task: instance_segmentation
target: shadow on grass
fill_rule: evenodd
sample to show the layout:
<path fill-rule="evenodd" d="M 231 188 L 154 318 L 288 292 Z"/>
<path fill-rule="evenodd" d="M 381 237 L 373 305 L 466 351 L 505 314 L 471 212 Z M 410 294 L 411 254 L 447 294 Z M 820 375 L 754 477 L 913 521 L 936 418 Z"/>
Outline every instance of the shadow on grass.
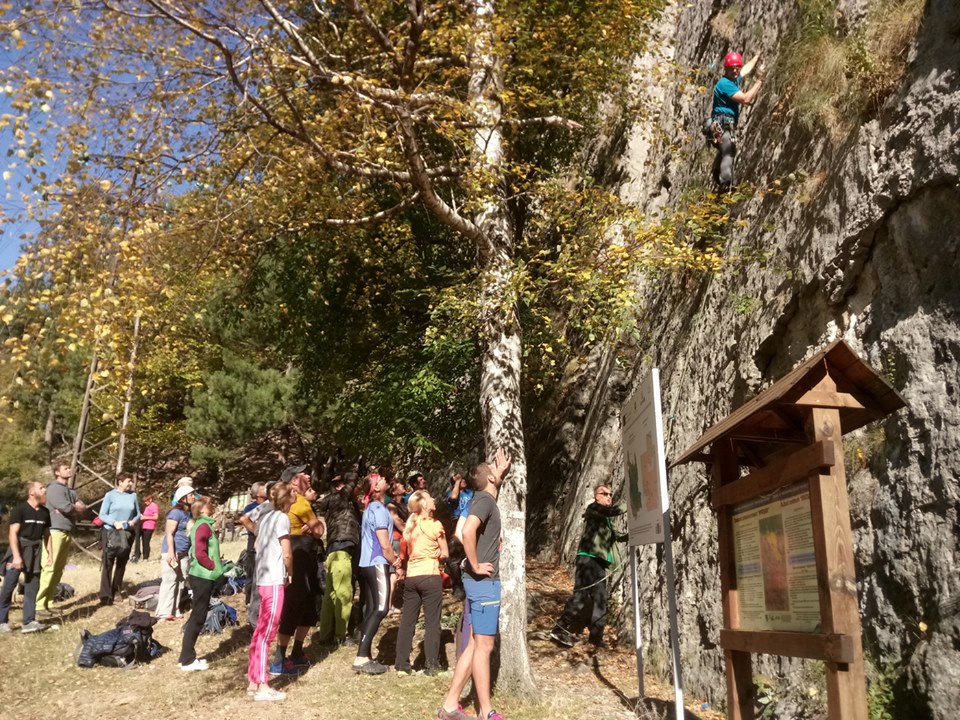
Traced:
<path fill-rule="evenodd" d="M 614 694 L 624 708 L 641 718 L 660 718 L 672 720 L 676 717 L 675 702 L 653 698 L 640 698 L 636 696 L 628 695 L 603 674 L 598 660 L 595 656 L 593 660 L 593 671 L 596 678 Z M 701 720 L 698 716 L 684 708 L 683 713 L 684 720 Z"/>

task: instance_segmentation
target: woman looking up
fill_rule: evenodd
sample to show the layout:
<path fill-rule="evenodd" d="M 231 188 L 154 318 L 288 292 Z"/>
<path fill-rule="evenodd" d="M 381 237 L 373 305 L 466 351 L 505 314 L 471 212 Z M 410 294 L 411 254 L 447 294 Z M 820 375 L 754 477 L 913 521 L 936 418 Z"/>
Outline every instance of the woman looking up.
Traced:
<path fill-rule="evenodd" d="M 182 671 L 189 672 L 207 669 L 207 661 L 196 657 L 195 645 L 198 637 L 205 623 L 215 582 L 223 574 L 223 570 L 218 539 L 214 531 L 214 521 L 213 516 L 216 511 L 216 504 L 210 497 L 204 497 L 193 503 L 192 510 L 194 522 L 190 532 L 190 561 L 189 570 L 190 584 L 193 595 L 191 612 L 184 629 L 184 636 L 178 665 Z"/>
<path fill-rule="evenodd" d="M 399 559 L 392 545 L 393 521 L 384 503 L 387 487 L 386 479 L 379 475 L 371 475 L 368 501 L 361 520 L 361 546 L 359 570 L 364 599 L 364 614 L 361 626 L 361 641 L 353 666 L 354 672 L 362 674 L 383 674 L 387 667 L 370 657 L 373 639 L 388 610 L 389 594 L 389 582 L 388 569 L 391 565 L 398 569 L 398 577 L 402 578 Z"/>
<path fill-rule="evenodd" d="M 255 547 L 258 560 L 253 580 L 260 600 L 258 620 L 250 642 L 248 672 L 248 694 L 253 696 L 256 701 L 279 701 L 286 697 L 285 693 L 269 688 L 270 647 L 278 631 L 287 586 L 291 580 L 293 572 L 293 557 L 291 544 L 289 511 L 295 500 L 295 493 L 288 483 L 275 483 L 270 491 L 270 499 L 274 509 L 260 516 L 258 521 Z"/>
<path fill-rule="evenodd" d="M 441 607 L 443 589 L 439 563 L 448 557 L 448 548 L 442 523 L 432 518 L 437 506 L 427 490 L 418 490 L 413 493 L 408 502 L 410 514 L 403 532 L 409 555 L 406 570 L 402 613 L 396 646 L 396 669 L 399 674 L 411 673 L 410 652 L 421 605 L 424 611 L 425 629 L 424 649 L 426 675 L 435 675 L 441 672 L 439 665 Z"/>
<path fill-rule="evenodd" d="M 100 605 L 112 605 L 116 595 L 120 592 L 127 562 L 130 556 L 132 539 L 135 527 L 141 516 L 138 500 L 134 490 L 136 484 L 131 474 L 120 474 L 117 479 L 116 488 L 107 492 L 103 500 L 99 516 L 103 523 L 101 531 L 102 558 L 101 581 L 99 594 Z"/>

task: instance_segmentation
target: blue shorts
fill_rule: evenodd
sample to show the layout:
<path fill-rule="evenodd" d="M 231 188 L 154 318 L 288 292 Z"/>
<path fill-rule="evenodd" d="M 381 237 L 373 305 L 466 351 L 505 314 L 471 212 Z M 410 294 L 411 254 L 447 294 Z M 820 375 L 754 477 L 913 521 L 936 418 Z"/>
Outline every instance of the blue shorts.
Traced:
<path fill-rule="evenodd" d="M 465 576 L 463 580 L 470 621 L 473 633 L 479 635 L 496 635 L 498 631 L 501 593 L 501 584 L 499 580 L 475 580 L 469 577 Z"/>

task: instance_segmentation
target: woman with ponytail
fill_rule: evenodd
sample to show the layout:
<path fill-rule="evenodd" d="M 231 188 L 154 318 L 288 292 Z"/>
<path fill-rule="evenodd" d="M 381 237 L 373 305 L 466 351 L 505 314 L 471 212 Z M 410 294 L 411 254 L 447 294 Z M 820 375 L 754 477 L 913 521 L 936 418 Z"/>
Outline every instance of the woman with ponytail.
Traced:
<path fill-rule="evenodd" d="M 441 604 L 443 591 L 439 565 L 448 555 L 448 548 L 442 523 L 432 518 L 437 506 L 427 490 L 418 490 L 412 494 L 408 502 L 410 513 L 403 534 L 408 550 L 408 558 L 404 591 L 404 600 L 396 647 L 396 671 L 401 674 L 411 673 L 410 656 L 414 632 L 422 605 L 424 610 L 425 628 L 424 650 L 425 654 L 425 671 L 427 675 L 436 675 L 442 672 L 439 666 Z"/>

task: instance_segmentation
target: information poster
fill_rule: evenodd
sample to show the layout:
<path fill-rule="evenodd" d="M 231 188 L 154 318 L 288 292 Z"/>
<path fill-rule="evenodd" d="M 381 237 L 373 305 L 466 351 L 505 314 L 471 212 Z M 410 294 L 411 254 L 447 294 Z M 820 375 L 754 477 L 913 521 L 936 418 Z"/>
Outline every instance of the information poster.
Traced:
<path fill-rule="evenodd" d="M 800 483 L 763 498 L 737 506 L 733 513 L 734 540 L 740 617 L 740 629 L 754 631 L 790 631 L 819 632 L 821 620 L 809 492 L 807 483 Z"/>
<path fill-rule="evenodd" d="M 628 507 L 629 544 L 633 546 L 664 542 L 663 520 L 664 510 L 662 498 L 665 493 L 666 479 L 658 371 L 654 368 L 634 394 L 624 405 L 622 413 L 622 436 Z"/>

